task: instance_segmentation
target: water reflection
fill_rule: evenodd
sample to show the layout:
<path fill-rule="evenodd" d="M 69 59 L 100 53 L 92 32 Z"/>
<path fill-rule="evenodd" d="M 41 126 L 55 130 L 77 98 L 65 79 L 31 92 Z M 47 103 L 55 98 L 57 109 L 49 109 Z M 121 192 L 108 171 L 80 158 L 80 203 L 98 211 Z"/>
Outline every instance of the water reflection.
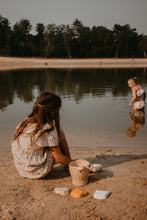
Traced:
<path fill-rule="evenodd" d="M 113 96 L 127 96 L 129 89 L 126 83 L 128 78 L 134 75 L 134 69 L 89 69 L 63 70 L 47 69 L 42 70 L 24 70 L 4 72 L 0 72 L 0 108 L 3 112 L 9 104 L 13 104 L 14 100 L 16 97 L 22 100 L 26 103 L 32 102 L 34 98 L 34 91 L 36 90 L 38 94 L 42 91 L 47 89 L 57 93 L 64 98 L 73 99 L 77 104 L 85 97 L 89 96 L 96 97 L 101 96 L 105 96 L 108 91 Z M 136 69 L 135 73 L 138 77 L 140 83 L 147 83 L 147 77 L 145 69 Z"/>
<path fill-rule="evenodd" d="M 131 122 L 131 125 L 128 129 L 126 133 L 128 137 L 134 137 L 136 136 L 136 132 L 145 125 L 145 114 L 144 110 L 139 110 L 141 111 L 135 111 L 134 110 L 133 115 L 130 111 L 129 114 Z"/>

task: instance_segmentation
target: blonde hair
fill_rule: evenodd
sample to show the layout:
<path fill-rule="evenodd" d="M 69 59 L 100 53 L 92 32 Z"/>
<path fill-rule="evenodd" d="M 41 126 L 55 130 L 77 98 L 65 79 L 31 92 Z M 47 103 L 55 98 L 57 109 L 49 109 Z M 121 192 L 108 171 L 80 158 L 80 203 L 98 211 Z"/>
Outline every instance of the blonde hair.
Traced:
<path fill-rule="evenodd" d="M 133 81 L 136 85 L 138 82 L 138 81 L 137 77 L 133 77 L 131 78 L 130 79 L 129 77 L 128 82 L 131 81 Z"/>

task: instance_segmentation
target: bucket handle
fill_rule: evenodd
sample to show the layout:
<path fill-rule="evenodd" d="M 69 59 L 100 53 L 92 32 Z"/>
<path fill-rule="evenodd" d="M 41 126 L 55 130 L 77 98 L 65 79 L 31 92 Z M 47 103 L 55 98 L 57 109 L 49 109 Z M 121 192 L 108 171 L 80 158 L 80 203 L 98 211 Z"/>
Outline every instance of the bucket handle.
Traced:
<path fill-rule="evenodd" d="M 78 169 L 79 171 L 83 171 L 84 169 L 84 167 L 83 166 L 79 166 Z"/>
<path fill-rule="evenodd" d="M 80 171 L 84 170 L 84 168 L 86 168 L 90 170 L 91 170 L 91 168 L 87 166 L 79 166 L 78 169 Z"/>

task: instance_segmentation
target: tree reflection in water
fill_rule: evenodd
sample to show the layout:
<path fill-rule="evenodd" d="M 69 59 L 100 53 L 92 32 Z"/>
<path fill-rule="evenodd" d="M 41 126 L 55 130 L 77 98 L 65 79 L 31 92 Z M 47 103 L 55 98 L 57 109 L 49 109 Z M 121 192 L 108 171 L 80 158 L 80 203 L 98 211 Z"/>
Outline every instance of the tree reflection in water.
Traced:
<path fill-rule="evenodd" d="M 141 84 L 147 83 L 147 77 L 145 69 L 71 69 L 42 69 L 40 70 L 20 70 L 0 72 L 0 108 L 3 112 L 7 107 L 8 105 L 13 104 L 14 100 L 16 97 L 22 100 L 26 103 L 32 102 L 34 98 L 34 90 L 37 89 L 38 94 L 44 90 L 49 90 L 57 93 L 64 98 L 70 98 L 74 99 L 76 103 L 79 103 L 85 96 L 89 95 L 93 97 L 101 96 L 105 96 L 106 92 L 108 91 L 112 93 L 112 96 L 127 96 L 129 89 L 126 82 L 132 76 L 137 75 L 138 78 Z"/>

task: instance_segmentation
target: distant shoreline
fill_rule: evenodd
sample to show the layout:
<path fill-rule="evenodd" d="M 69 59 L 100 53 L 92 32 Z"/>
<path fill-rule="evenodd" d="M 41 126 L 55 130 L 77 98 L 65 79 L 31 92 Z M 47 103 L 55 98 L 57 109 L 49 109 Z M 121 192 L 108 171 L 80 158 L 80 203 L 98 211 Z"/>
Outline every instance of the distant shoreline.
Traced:
<path fill-rule="evenodd" d="M 49 68 L 60 68 L 64 69 L 77 68 L 147 68 L 147 59 L 143 58 L 97 58 L 77 59 L 68 59 L 48 58 L 30 58 L 4 57 L 0 57 L 0 71 L 10 70 L 17 69 L 28 69 Z"/>

